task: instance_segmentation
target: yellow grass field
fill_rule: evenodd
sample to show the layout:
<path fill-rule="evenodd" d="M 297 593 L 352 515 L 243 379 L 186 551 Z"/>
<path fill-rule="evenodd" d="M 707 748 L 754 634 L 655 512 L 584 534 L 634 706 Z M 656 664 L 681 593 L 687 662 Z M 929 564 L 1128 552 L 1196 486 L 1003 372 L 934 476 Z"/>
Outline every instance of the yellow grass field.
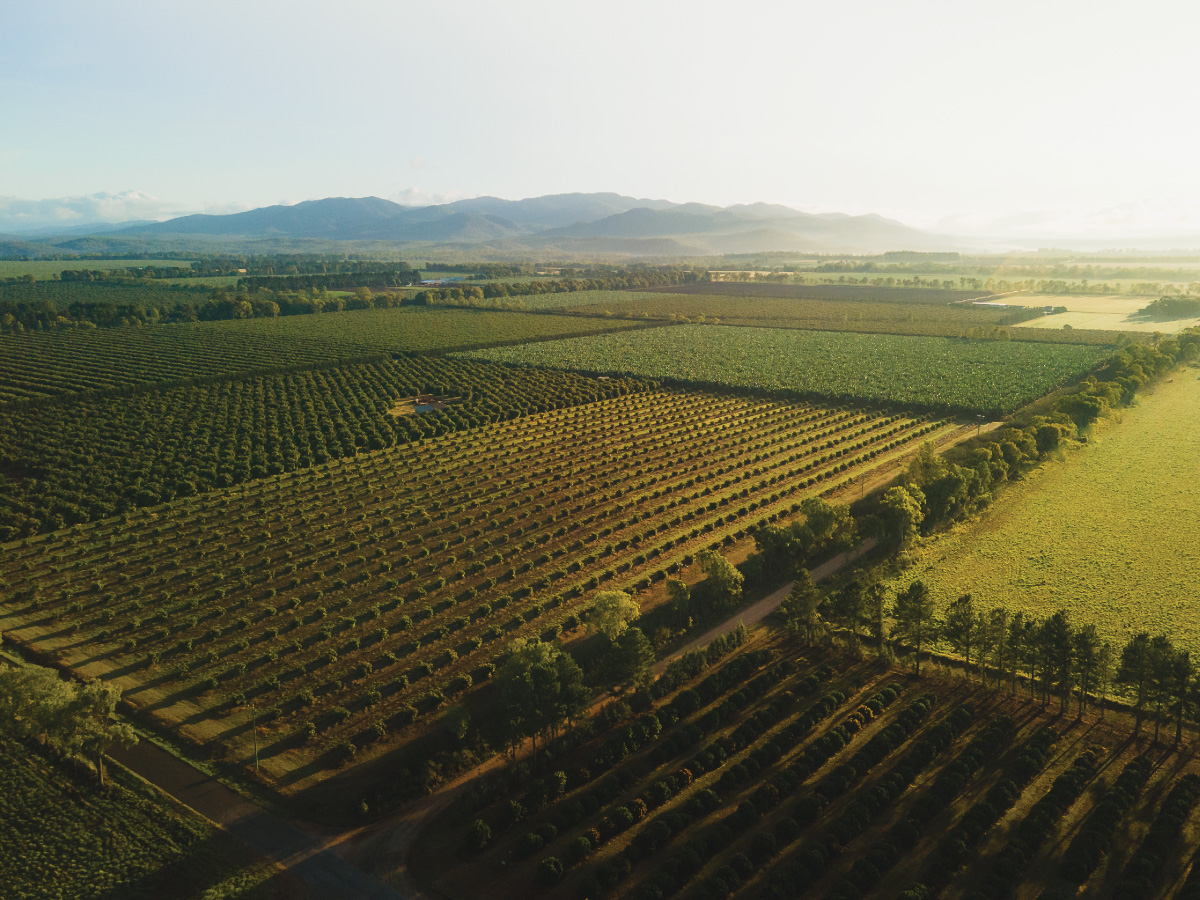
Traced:
<path fill-rule="evenodd" d="M 1021 328 L 1061 328 L 1066 324 L 1075 329 L 1156 332 L 1165 334 L 1178 333 L 1189 327 L 1200 325 L 1200 317 L 1168 321 L 1156 321 L 1134 318 L 1135 313 L 1157 298 L 1149 296 L 1111 295 L 1059 295 L 1019 294 L 1013 296 L 1010 302 L 1035 306 L 1041 305 L 1066 307 L 1068 311 L 1022 323 Z"/>
<path fill-rule="evenodd" d="M 895 581 L 897 589 L 917 577 L 927 582 L 941 605 L 968 591 L 982 602 L 1045 615 L 1063 606 L 1078 623 L 1095 622 L 1104 637 L 1119 645 L 1137 630 L 1168 633 L 1178 646 L 1200 652 L 1200 368 L 1184 368 L 1123 414 L 1123 421 L 1102 428 L 1089 445 L 1047 465 L 1007 491 L 976 520 L 913 551 L 914 563 Z"/>

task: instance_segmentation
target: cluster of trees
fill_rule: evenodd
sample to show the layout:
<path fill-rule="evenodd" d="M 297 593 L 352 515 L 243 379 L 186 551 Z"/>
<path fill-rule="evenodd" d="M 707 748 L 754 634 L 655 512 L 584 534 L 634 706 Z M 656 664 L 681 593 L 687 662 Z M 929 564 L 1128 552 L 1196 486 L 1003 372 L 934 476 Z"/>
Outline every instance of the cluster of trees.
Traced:
<path fill-rule="evenodd" d="M 1163 296 L 1138 311 L 1138 315 L 1144 316 L 1158 320 L 1175 320 L 1200 316 L 1200 296 Z"/>
<path fill-rule="evenodd" d="M 20 667 L 0 665 L 0 737 L 37 740 L 64 756 L 86 758 L 94 761 L 98 777 L 104 782 L 103 753 L 114 745 L 131 746 L 138 740 L 131 727 L 115 720 L 115 708 L 121 692 L 113 686 L 96 681 L 81 683 L 63 681 L 54 670 L 36 666 Z"/>
<path fill-rule="evenodd" d="M 968 593 L 952 601 L 941 614 L 927 586 L 918 579 L 890 598 L 886 586 L 861 574 L 824 596 L 803 570 L 779 610 L 787 629 L 806 646 L 829 639 L 833 627 L 842 629 L 856 648 L 868 640 L 882 657 L 895 649 L 912 653 L 915 673 L 920 674 L 921 653 L 933 645 L 945 646 L 963 659 L 969 674 L 977 667 L 983 678 L 1014 691 L 1023 675 L 1032 696 L 1039 696 L 1044 704 L 1057 697 L 1062 715 L 1068 713 L 1073 699 L 1081 717 L 1089 705 L 1103 705 L 1114 684 L 1126 690 L 1136 716 L 1135 734 L 1139 734 L 1147 714 L 1154 720 L 1156 742 L 1163 722 L 1174 722 L 1176 742 L 1181 740 L 1184 722 L 1200 714 L 1200 673 L 1189 652 L 1175 647 L 1168 636 L 1137 632 L 1117 653 L 1092 624 L 1076 625 L 1064 609 L 1042 619 L 999 606 L 985 608 Z"/>
<path fill-rule="evenodd" d="M 1132 345 L 1120 350 L 1102 370 L 1084 380 L 1076 390 L 1048 402 L 1043 413 L 1001 428 L 941 457 L 928 444 L 920 451 L 898 484 L 886 491 L 875 509 L 865 508 L 883 538 L 901 546 L 922 531 L 928 533 L 941 524 L 965 518 L 984 506 L 1009 482 L 1055 452 L 1098 419 L 1132 400 L 1139 389 L 1166 374 L 1181 362 L 1195 360 L 1200 354 L 1200 330 L 1194 329 L 1152 345 Z"/>
<path fill-rule="evenodd" d="M 845 551 L 855 546 L 858 541 L 857 523 L 851 515 L 849 507 L 831 504 L 817 496 L 801 501 L 800 510 L 803 518 L 786 525 L 769 524 L 755 528 L 753 535 L 759 555 L 759 565 L 762 576 L 775 582 L 783 581 L 796 576 L 808 560 L 820 555 Z"/>
<path fill-rule="evenodd" d="M 522 741 L 527 738 L 532 740 L 536 752 L 538 738 L 543 736 L 552 741 L 565 721 L 568 726 L 586 710 L 591 694 L 586 684 L 582 670 L 570 654 L 556 644 L 520 638 L 510 646 L 508 657 L 497 673 L 500 695 L 502 732 L 507 751 L 515 758 Z"/>
<path fill-rule="evenodd" d="M 412 301 L 418 305 L 459 304 L 466 305 L 499 298 L 585 291 L 643 289 L 670 285 L 696 283 L 703 280 L 704 273 L 699 270 L 667 270 L 647 269 L 625 271 L 594 277 L 565 278 L 553 280 L 522 282 L 488 282 L 483 284 L 440 288 L 431 288 L 417 292 Z"/>

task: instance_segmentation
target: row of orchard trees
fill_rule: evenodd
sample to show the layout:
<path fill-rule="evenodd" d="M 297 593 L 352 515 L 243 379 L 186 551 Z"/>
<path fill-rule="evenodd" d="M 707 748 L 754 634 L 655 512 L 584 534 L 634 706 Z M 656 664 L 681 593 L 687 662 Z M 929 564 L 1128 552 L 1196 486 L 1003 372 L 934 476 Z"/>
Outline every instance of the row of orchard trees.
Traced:
<path fill-rule="evenodd" d="M 1039 696 L 1044 704 L 1056 698 L 1064 715 L 1075 701 L 1079 717 L 1092 705 L 1099 705 L 1103 716 L 1104 702 L 1114 684 L 1125 693 L 1136 715 L 1135 734 L 1140 732 L 1147 714 L 1153 719 L 1157 742 L 1163 722 L 1174 723 L 1176 741 L 1181 739 L 1184 722 L 1200 715 L 1200 674 L 1188 651 L 1175 647 L 1168 636 L 1138 632 L 1118 651 L 1102 638 L 1094 624 L 1076 625 L 1064 609 L 1042 619 L 1000 606 L 984 607 L 969 594 L 961 595 L 940 611 L 925 583 L 916 580 L 892 597 L 886 585 L 860 576 L 825 596 L 813 585 L 806 571 L 801 573 L 780 609 L 786 627 L 806 645 L 828 639 L 833 628 L 840 628 L 855 646 L 869 641 L 882 656 L 899 649 L 912 654 L 915 673 L 919 674 L 922 653 L 933 647 L 946 647 L 964 660 L 968 674 L 978 669 L 982 678 L 1014 692 L 1023 678 L 1032 696 Z"/>

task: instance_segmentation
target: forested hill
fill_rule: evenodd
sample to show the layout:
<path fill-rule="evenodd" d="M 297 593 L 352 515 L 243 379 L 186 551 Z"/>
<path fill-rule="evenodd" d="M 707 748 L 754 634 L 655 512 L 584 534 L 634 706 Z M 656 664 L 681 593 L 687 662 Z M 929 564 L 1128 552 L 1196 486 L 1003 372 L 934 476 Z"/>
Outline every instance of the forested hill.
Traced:
<path fill-rule="evenodd" d="M 791 250 L 834 252 L 871 252 L 900 248 L 914 250 L 944 249 L 947 239 L 921 232 L 895 221 L 872 215 L 812 214 L 777 205 L 757 204 L 724 207 L 636 198 L 610 193 L 577 193 L 546 196 L 513 201 L 488 196 L 428 207 L 408 207 L 376 197 L 320 199 L 289 206 L 272 206 L 226 215 L 192 215 L 154 223 L 142 223 L 89 236 L 78 234 L 39 237 L 36 243 L 63 251 L 96 251 L 100 245 L 147 248 L 166 242 L 172 245 L 280 241 L 362 242 L 503 249 L 510 256 L 537 254 L 705 255 L 715 253 Z"/>

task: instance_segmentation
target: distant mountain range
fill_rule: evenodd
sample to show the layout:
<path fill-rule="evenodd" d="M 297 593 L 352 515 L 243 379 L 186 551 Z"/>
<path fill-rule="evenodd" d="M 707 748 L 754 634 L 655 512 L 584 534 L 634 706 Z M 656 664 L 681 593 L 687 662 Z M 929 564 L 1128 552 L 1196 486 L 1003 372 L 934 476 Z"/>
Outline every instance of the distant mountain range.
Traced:
<path fill-rule="evenodd" d="M 473 247 L 512 256 L 553 255 L 689 256 L 763 251 L 876 252 L 887 250 L 945 249 L 950 241 L 876 215 L 812 214 L 764 203 L 724 207 L 633 198 L 612 193 L 571 193 L 516 200 L 483 197 L 426 207 L 407 207 L 378 197 L 321 199 L 288 206 L 272 206 L 226 215 L 190 215 L 159 222 L 98 226 L 85 233 L 81 227 L 56 235 L 0 236 L 0 255 L 8 247 L 50 245 L 61 251 L 81 253 L 161 246 L 176 249 L 193 243 L 199 250 L 247 244 L 285 246 L 315 242 L 390 244 L 410 249 L 442 247 L 468 251 Z"/>

